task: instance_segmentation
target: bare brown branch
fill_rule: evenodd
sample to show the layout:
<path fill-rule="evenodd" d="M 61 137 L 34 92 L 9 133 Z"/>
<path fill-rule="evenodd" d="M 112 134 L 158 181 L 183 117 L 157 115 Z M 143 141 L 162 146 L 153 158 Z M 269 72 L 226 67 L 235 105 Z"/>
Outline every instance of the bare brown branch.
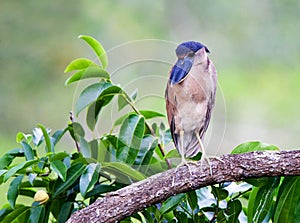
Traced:
<path fill-rule="evenodd" d="M 151 205 L 165 200 L 169 197 L 176 194 L 223 182 L 241 181 L 247 178 L 255 177 L 256 178 L 266 176 L 291 176 L 300 175 L 300 150 L 289 151 L 273 152 L 268 151 L 262 152 L 256 152 L 234 155 L 225 155 L 220 157 L 222 161 L 215 159 L 211 159 L 213 174 L 209 176 L 209 170 L 205 165 L 202 170 L 199 162 L 189 163 L 189 168 L 182 166 L 176 170 L 172 169 L 159 174 L 154 175 L 145 180 L 133 184 L 114 192 L 109 193 L 103 198 L 98 200 L 94 203 L 86 208 L 76 212 L 69 218 L 68 223 L 76 223 L 87 222 L 91 223 L 98 222 L 116 222 L 126 217 Z"/>

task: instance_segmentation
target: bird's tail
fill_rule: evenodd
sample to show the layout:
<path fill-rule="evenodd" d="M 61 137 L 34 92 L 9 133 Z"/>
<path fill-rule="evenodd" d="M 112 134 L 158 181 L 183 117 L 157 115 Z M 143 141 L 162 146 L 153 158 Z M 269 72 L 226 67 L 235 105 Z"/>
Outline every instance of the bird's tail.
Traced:
<path fill-rule="evenodd" d="M 184 132 L 183 136 L 183 147 L 181 144 L 180 134 L 174 134 L 174 142 L 177 149 L 180 154 L 180 155 L 184 155 L 184 157 L 189 158 L 196 156 L 201 150 L 199 143 L 195 134 L 195 132 Z"/>

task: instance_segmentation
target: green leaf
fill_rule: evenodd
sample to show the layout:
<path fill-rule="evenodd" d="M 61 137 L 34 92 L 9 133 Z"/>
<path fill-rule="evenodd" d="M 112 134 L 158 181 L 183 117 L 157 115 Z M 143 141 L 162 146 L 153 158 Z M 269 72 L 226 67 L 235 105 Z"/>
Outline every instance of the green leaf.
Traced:
<path fill-rule="evenodd" d="M 272 177 L 270 182 L 262 187 L 254 187 L 250 195 L 248 205 L 248 222 L 263 222 L 267 217 L 267 219 L 271 217 L 270 212 L 271 214 L 271 209 L 273 205 L 273 199 L 275 190 L 278 186 L 280 181 L 280 177 Z"/>
<path fill-rule="evenodd" d="M 16 142 L 19 143 L 24 140 L 25 141 L 28 143 L 30 143 L 33 137 L 31 134 L 26 134 L 22 132 L 18 132 L 16 136 Z"/>
<path fill-rule="evenodd" d="M 93 78 L 109 79 L 110 78 L 110 74 L 106 71 L 97 65 L 90 65 L 90 66 L 75 73 L 66 80 L 65 83 L 66 86 L 70 84 L 84 79 Z"/>
<path fill-rule="evenodd" d="M 107 86 L 99 96 L 96 101 L 95 101 L 90 105 L 89 106 L 86 117 L 86 121 L 89 128 L 93 131 L 97 122 L 100 112 L 104 106 L 105 106 L 112 100 L 114 96 L 121 93 L 122 91 L 122 89 L 121 88 L 117 86 L 111 85 L 112 86 Z"/>
<path fill-rule="evenodd" d="M 84 35 L 80 35 L 78 38 L 82 39 L 88 43 L 92 48 L 97 56 L 102 65 L 103 68 L 105 69 L 107 67 L 108 63 L 107 55 L 104 49 L 100 43 L 97 40 L 90 36 Z"/>
<path fill-rule="evenodd" d="M 198 200 L 197 195 L 195 191 L 190 191 L 186 193 L 187 196 L 187 200 L 192 210 L 196 210 L 194 209 L 198 208 L 198 202 L 197 204 Z"/>
<path fill-rule="evenodd" d="M 141 165 L 139 166 L 145 165 L 149 165 L 151 161 L 153 154 L 153 153 L 155 149 L 158 144 L 158 140 L 154 137 L 151 135 L 145 135 L 142 140 L 139 152 L 135 161 L 135 165 Z"/>
<path fill-rule="evenodd" d="M 16 206 L 16 209 L 7 215 L 1 222 L 2 223 L 26 223 L 30 215 L 30 209 L 32 208 L 25 206 L 20 206 L 17 208 Z"/>
<path fill-rule="evenodd" d="M 88 165 L 83 173 L 80 178 L 80 184 L 79 182 L 80 192 L 84 198 L 86 194 L 89 189 L 91 189 L 98 180 L 99 176 L 100 169 L 100 165 L 97 163 L 92 163 Z"/>
<path fill-rule="evenodd" d="M 181 211 L 177 211 L 175 210 L 173 211 L 174 213 L 175 218 L 176 216 L 177 222 L 184 223 L 188 223 L 189 218 L 188 218 L 187 214 Z"/>
<path fill-rule="evenodd" d="M 144 119 L 143 117 L 136 114 L 131 114 L 124 120 L 120 130 L 119 136 L 119 140 L 125 145 L 131 148 L 139 149 L 143 135 L 144 129 Z"/>
<path fill-rule="evenodd" d="M 122 147 L 126 145 L 122 143 L 117 136 L 113 135 L 107 135 L 103 137 L 102 137 L 101 141 L 105 144 L 106 147 L 112 147 L 117 150 L 117 149 Z"/>
<path fill-rule="evenodd" d="M 67 201 L 64 199 L 53 199 L 50 204 L 50 208 L 49 206 L 46 207 L 50 209 L 51 213 L 55 218 L 56 219 L 58 219 L 61 211 L 62 211 L 62 207 Z"/>
<path fill-rule="evenodd" d="M 127 183 L 131 183 L 131 182 L 128 178 L 128 177 L 134 181 L 140 181 L 146 178 L 145 177 L 143 174 L 124 163 L 114 162 L 103 162 L 102 165 L 102 170 L 112 174 L 116 176 L 122 182 Z"/>
<path fill-rule="evenodd" d="M 106 100 L 99 100 L 91 104 L 88 109 L 86 117 L 86 122 L 90 130 L 94 131 L 95 127 L 97 123 L 100 112 L 102 108 L 105 104 L 109 103 L 109 102 L 113 97 L 112 96 L 104 98 Z"/>
<path fill-rule="evenodd" d="M 141 145 L 134 163 L 135 167 L 136 165 L 138 166 L 138 170 L 143 173 L 146 174 L 150 166 L 154 151 L 158 144 L 158 140 L 156 139 L 151 135 L 145 135 L 142 140 Z"/>
<path fill-rule="evenodd" d="M 86 164 L 93 163 L 97 163 L 97 160 L 87 157 L 83 157 L 81 153 L 77 154 L 79 155 L 72 163 L 72 165 L 79 164 Z M 72 157 L 73 160 L 75 157 Z"/>
<path fill-rule="evenodd" d="M 87 157 L 90 158 L 91 156 L 91 152 L 90 147 L 87 141 L 82 137 L 81 136 L 79 141 L 80 149 L 81 154 L 82 152 L 83 157 Z"/>
<path fill-rule="evenodd" d="M 76 141 L 80 141 L 80 138 L 85 136 L 85 132 L 83 128 L 80 123 L 76 122 L 73 122 L 68 125 L 68 129 L 72 138 Z"/>
<path fill-rule="evenodd" d="M 78 58 L 70 62 L 70 64 L 68 65 L 64 71 L 64 73 L 65 73 L 76 70 L 80 70 L 85 69 L 92 65 L 93 65 L 97 66 L 96 65 L 94 62 L 89 59 L 83 58 Z"/>
<path fill-rule="evenodd" d="M 161 113 L 155 111 L 147 110 L 141 110 L 139 111 L 142 116 L 146 119 L 149 119 L 159 117 L 165 117 L 165 115 Z M 124 121 L 129 115 L 136 114 L 136 112 L 132 112 L 128 113 L 124 115 L 119 118 L 114 122 L 114 126 L 117 126 L 123 123 Z"/>
<path fill-rule="evenodd" d="M 156 147 L 155 152 L 155 153 L 158 157 L 160 160 L 164 160 L 165 157 L 164 156 L 162 152 L 159 148 L 160 147 Z"/>
<path fill-rule="evenodd" d="M 100 106 L 104 106 L 108 103 L 115 94 L 119 94 L 122 91 L 120 87 L 113 85 L 110 82 L 102 81 L 100 83 L 96 83 L 89 86 L 83 90 L 78 99 L 76 106 L 76 115 L 77 115 L 84 109 L 97 101 L 103 99 L 104 97 L 108 97 L 111 98 L 107 101 L 103 101 L 106 102 Z"/>
<path fill-rule="evenodd" d="M 133 102 L 137 97 L 138 93 L 138 89 L 137 88 L 131 93 L 130 97 L 132 100 Z"/>
<path fill-rule="evenodd" d="M 271 182 L 273 182 L 273 178 L 267 177 L 263 177 L 259 178 L 249 178 L 245 180 L 248 183 L 256 187 L 261 187 Z"/>
<path fill-rule="evenodd" d="M 15 203 L 18 196 L 18 193 L 19 187 L 22 181 L 23 177 L 23 175 L 20 175 L 16 177 L 11 183 L 8 190 L 7 195 L 7 199 L 10 205 L 14 210 L 15 207 Z"/>
<path fill-rule="evenodd" d="M 254 215 L 254 214 L 256 210 L 255 209 L 255 204 L 256 198 L 258 194 L 258 192 L 260 188 L 258 187 L 253 187 L 253 188 L 251 192 L 249 197 L 247 211 L 248 209 L 247 217 L 247 221 L 248 223 L 252 223 L 252 222 Z"/>
<path fill-rule="evenodd" d="M 132 102 L 136 99 L 138 91 L 138 89 L 135 89 L 135 90 L 129 97 L 125 91 L 124 93 L 119 95 L 118 100 L 118 109 L 119 111 L 123 109 L 125 106 L 130 104 L 130 102 Z"/>
<path fill-rule="evenodd" d="M 30 212 L 29 222 L 32 223 L 43 223 L 45 218 L 46 210 L 44 205 L 39 205 L 37 206 L 31 207 Z"/>
<path fill-rule="evenodd" d="M 35 173 L 29 173 L 28 178 L 29 181 L 31 185 L 32 187 L 34 183 L 35 178 L 36 180 L 37 174 Z"/>
<path fill-rule="evenodd" d="M 137 96 L 137 94 L 138 90 L 136 88 L 129 97 L 126 92 L 123 92 L 123 94 L 120 94 L 118 98 L 118 110 L 121 111 L 125 106 L 130 105 L 130 101 L 131 102 L 133 103 Z"/>
<path fill-rule="evenodd" d="M 228 220 L 225 222 L 231 223 L 235 223 L 239 222 L 238 219 L 240 212 L 241 214 L 242 209 L 242 205 L 240 201 L 238 200 L 230 200 L 227 205 L 226 214 L 228 216 L 229 216 Z"/>
<path fill-rule="evenodd" d="M 34 198 L 34 197 L 36 193 L 36 189 L 32 188 L 19 188 L 19 195 L 25 196 L 29 197 Z"/>
<path fill-rule="evenodd" d="M 19 148 L 17 148 L 15 149 L 10 150 L 6 153 L 10 155 L 11 155 L 15 157 L 24 157 L 24 150 Z"/>
<path fill-rule="evenodd" d="M 98 196 L 105 193 L 113 191 L 120 189 L 121 188 L 116 186 L 110 185 L 98 184 L 96 185 L 95 185 L 93 189 L 91 191 L 87 192 L 85 198 L 88 198 L 94 196 Z"/>
<path fill-rule="evenodd" d="M 25 157 L 27 161 L 29 160 L 33 160 L 34 158 L 34 153 L 30 145 L 23 141 L 22 140 L 21 144 L 24 150 Z"/>
<path fill-rule="evenodd" d="M 19 171 L 20 171 L 32 165 L 33 164 L 37 163 L 40 161 L 38 160 L 29 160 L 31 161 L 27 161 L 19 164 L 15 166 L 10 169 L 5 173 L 3 181 L 5 182 L 11 177 Z"/>
<path fill-rule="evenodd" d="M 10 165 L 15 157 L 7 153 L 3 155 L 0 159 L 0 170 L 5 168 Z"/>
<path fill-rule="evenodd" d="M 90 140 L 89 145 L 91 153 L 91 158 L 95 159 L 96 160 L 98 159 L 98 155 L 99 151 L 97 150 L 99 150 L 98 145 L 98 140 L 95 139 L 91 141 Z"/>
<path fill-rule="evenodd" d="M 67 167 L 62 161 L 58 160 L 55 160 L 50 163 L 50 165 L 51 169 L 58 174 L 58 175 L 62 180 L 63 181 L 65 182 L 66 181 L 67 171 Z"/>
<path fill-rule="evenodd" d="M 217 217 L 217 222 L 220 223 L 225 223 L 229 222 L 228 219 L 227 215 L 225 215 L 225 210 L 220 210 L 219 212 L 218 210 Z M 236 223 L 238 222 L 233 222 Z"/>
<path fill-rule="evenodd" d="M 3 175 L 8 171 L 6 170 L 0 170 L 0 185 L 1 184 L 3 183 L 3 177 L 1 177 Z"/>
<path fill-rule="evenodd" d="M 50 159 L 50 163 L 51 162 L 55 160 L 61 160 L 66 159 L 64 158 L 71 156 L 66 152 L 61 152 L 54 154 L 50 154 L 48 155 Z"/>
<path fill-rule="evenodd" d="M 300 201 L 298 201 L 298 203 L 295 209 L 294 215 L 295 217 L 294 222 L 300 222 L 300 214 L 299 216 L 300 210 Z"/>
<path fill-rule="evenodd" d="M 173 218 L 175 217 L 173 213 L 173 211 L 169 211 L 171 212 L 168 212 L 164 214 L 163 215 L 163 219 L 164 219 L 169 223 L 177 223 L 175 219 Z"/>
<path fill-rule="evenodd" d="M 99 144 L 99 148 L 98 161 L 101 162 L 113 162 L 117 161 L 116 156 L 117 141 L 120 140 L 114 135 L 109 135 L 102 137 Z"/>
<path fill-rule="evenodd" d="M 35 146 L 39 146 L 43 141 L 44 140 L 43 135 L 43 133 L 41 129 L 39 128 L 34 128 L 33 131 L 33 142 Z"/>
<path fill-rule="evenodd" d="M 171 158 L 180 158 L 180 156 L 177 149 L 173 149 L 171 150 L 167 153 L 165 157 L 166 159 Z"/>
<path fill-rule="evenodd" d="M 148 207 L 146 210 L 151 213 L 152 213 L 152 217 L 154 214 L 155 219 L 153 220 L 160 221 L 161 219 L 161 215 L 160 211 L 159 211 L 157 206 L 155 205 L 151 205 L 153 206 Z"/>
<path fill-rule="evenodd" d="M 165 145 L 166 145 L 173 141 L 171 133 L 170 128 L 164 129 L 167 127 L 162 128 L 162 126 L 164 126 L 163 122 L 161 122 L 160 128 L 159 128 L 157 133 L 156 133 L 160 138 L 162 144 Z"/>
<path fill-rule="evenodd" d="M 54 152 L 54 146 L 50 139 L 48 132 L 45 127 L 41 124 L 37 124 L 38 127 L 42 130 L 43 134 L 46 144 L 46 150 L 47 154 L 49 152 Z"/>
<path fill-rule="evenodd" d="M 50 138 L 53 144 L 56 145 L 67 131 L 68 131 L 68 127 L 63 130 L 59 130 L 55 132 L 51 138 Z"/>
<path fill-rule="evenodd" d="M 149 110 L 141 110 L 139 111 L 142 116 L 144 116 L 145 119 L 149 119 L 159 117 L 165 117 L 165 115 L 161 113 L 155 111 Z"/>
<path fill-rule="evenodd" d="M 182 200 L 183 199 L 184 199 L 186 195 L 183 193 L 181 194 L 180 194 L 173 196 L 169 198 L 165 201 L 163 202 L 161 207 L 160 209 L 160 213 L 163 214 L 164 214 L 176 208 Z"/>
<path fill-rule="evenodd" d="M 145 219 L 144 223 L 145 222 L 150 223 L 155 223 L 154 219 L 155 221 L 155 219 L 148 210 L 144 209 L 141 213 L 142 213 Z"/>
<path fill-rule="evenodd" d="M 227 198 L 229 193 L 228 192 L 228 191 L 222 188 L 214 186 L 211 186 L 212 190 L 212 193 L 217 200 L 219 201 L 223 200 Z"/>
<path fill-rule="evenodd" d="M 296 177 L 285 177 L 280 187 L 278 195 L 276 209 L 275 207 L 274 223 L 279 223 L 283 222 L 287 223 L 291 222 L 299 222 L 294 220 L 298 217 L 299 219 L 299 213 L 296 212 L 297 209 L 299 209 L 300 195 L 300 177 L 298 176 Z"/>
<path fill-rule="evenodd" d="M 48 187 L 49 185 L 48 181 L 46 180 L 42 180 L 36 179 L 32 182 L 26 181 L 21 183 L 20 188 L 35 187 Z"/>
<path fill-rule="evenodd" d="M 67 221 L 71 214 L 74 207 L 74 206 L 73 202 L 67 202 L 63 204 L 60 211 L 58 219 L 58 223 L 65 223 Z"/>
<path fill-rule="evenodd" d="M 119 138 L 119 139 L 125 146 L 121 148 L 118 145 L 117 158 L 129 164 L 133 164 L 137 156 L 140 147 L 144 132 L 145 128 L 145 122 L 144 117 L 140 116 L 136 114 L 131 114 L 124 120 L 122 125 L 120 129 Z"/>
<path fill-rule="evenodd" d="M 0 221 L 1 223 L 4 218 L 5 217 L 14 210 L 10 207 L 10 205 L 8 204 L 6 204 L 2 206 L 0 212 Z M 16 205 L 16 208 L 19 208 L 23 206 L 24 205 Z"/>
<path fill-rule="evenodd" d="M 124 98 L 129 98 L 130 101 L 129 95 L 128 97 L 125 92 L 124 94 L 120 94 L 118 97 L 118 109 L 119 111 L 123 109 L 125 106 L 129 104 L 129 102 Z"/>
<path fill-rule="evenodd" d="M 58 195 L 66 190 L 71 187 L 76 180 L 80 177 L 84 170 L 86 165 L 83 165 L 81 162 L 70 167 L 70 169 L 68 169 L 67 174 L 66 180 L 65 182 L 61 181 L 57 181 L 57 182 L 54 188 L 53 187 L 54 193 L 53 191 L 52 198 L 54 198 L 58 196 Z"/>
<path fill-rule="evenodd" d="M 259 151 L 271 150 L 272 151 L 278 151 L 279 149 L 279 148 L 273 145 L 268 144 L 256 141 L 252 141 L 254 142 L 247 142 L 239 145 L 232 150 L 231 154 L 238 154 L 250 152 Z"/>

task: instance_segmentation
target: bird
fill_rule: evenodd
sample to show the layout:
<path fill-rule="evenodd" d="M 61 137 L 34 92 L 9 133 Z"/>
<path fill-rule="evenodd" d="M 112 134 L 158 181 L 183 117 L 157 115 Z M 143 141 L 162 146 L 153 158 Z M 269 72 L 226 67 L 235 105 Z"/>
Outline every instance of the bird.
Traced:
<path fill-rule="evenodd" d="M 217 79 L 217 72 L 213 62 L 209 59 L 207 55 L 210 51 L 206 46 L 199 42 L 193 41 L 187 41 L 178 45 L 175 51 L 178 59 L 171 69 L 165 92 L 166 107 L 167 115 L 171 133 L 175 146 L 181 157 L 181 162 L 178 166 L 187 165 L 187 159 L 194 157 L 200 152 L 202 153 L 201 160 L 201 169 L 203 164 L 206 160 L 212 174 L 212 171 L 209 159 L 205 151 L 203 144 L 204 135 L 208 128 L 212 112 L 215 102 Z"/>

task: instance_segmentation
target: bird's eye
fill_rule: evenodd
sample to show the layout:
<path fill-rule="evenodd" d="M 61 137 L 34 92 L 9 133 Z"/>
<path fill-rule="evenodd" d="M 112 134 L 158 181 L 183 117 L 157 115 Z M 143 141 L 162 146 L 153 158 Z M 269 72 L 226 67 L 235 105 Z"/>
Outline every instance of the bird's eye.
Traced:
<path fill-rule="evenodd" d="M 188 57 L 194 57 L 195 53 L 194 52 L 190 52 L 188 55 Z"/>

